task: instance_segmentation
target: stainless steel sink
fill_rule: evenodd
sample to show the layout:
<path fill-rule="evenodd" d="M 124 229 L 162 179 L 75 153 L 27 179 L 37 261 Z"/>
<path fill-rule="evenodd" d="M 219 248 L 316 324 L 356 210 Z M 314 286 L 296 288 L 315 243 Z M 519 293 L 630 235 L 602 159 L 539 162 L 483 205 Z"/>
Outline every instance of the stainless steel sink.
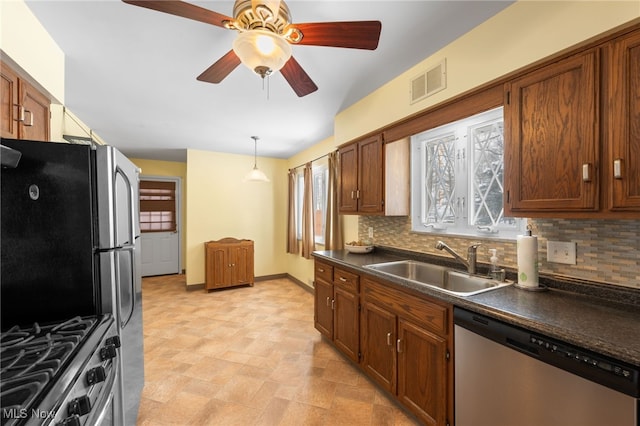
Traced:
<path fill-rule="evenodd" d="M 469 296 L 507 286 L 513 284 L 510 282 L 502 282 L 483 277 L 456 271 L 440 266 L 418 261 L 407 260 L 367 265 L 364 267 L 389 275 L 401 278 L 452 294 L 460 296 Z"/>

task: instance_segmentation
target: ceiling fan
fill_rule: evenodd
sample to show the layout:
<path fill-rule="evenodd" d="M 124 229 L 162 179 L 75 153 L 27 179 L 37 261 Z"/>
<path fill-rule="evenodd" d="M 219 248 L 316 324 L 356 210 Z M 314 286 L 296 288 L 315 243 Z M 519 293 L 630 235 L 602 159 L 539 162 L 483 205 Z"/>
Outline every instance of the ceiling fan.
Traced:
<path fill-rule="evenodd" d="M 245 65 L 263 78 L 279 70 L 298 96 L 303 97 L 317 90 L 317 86 L 299 64 L 291 55 L 291 45 L 310 45 L 375 50 L 378 45 L 381 29 L 381 21 L 359 21 L 304 23 L 292 23 L 289 8 L 283 0 L 235 0 L 233 12 L 234 18 L 186 2 L 174 0 L 122 0 L 126 3 L 202 22 L 239 32 L 232 49 L 197 77 L 199 81 L 219 83 L 241 63 Z"/>

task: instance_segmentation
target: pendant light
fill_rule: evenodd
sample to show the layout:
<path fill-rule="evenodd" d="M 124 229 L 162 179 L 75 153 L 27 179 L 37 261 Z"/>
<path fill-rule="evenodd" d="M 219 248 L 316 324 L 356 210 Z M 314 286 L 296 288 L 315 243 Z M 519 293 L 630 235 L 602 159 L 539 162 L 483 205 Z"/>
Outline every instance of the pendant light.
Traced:
<path fill-rule="evenodd" d="M 254 166 L 252 170 L 245 176 L 244 181 L 253 181 L 270 182 L 266 175 L 262 171 L 257 168 L 257 142 L 259 138 L 258 136 L 250 136 L 254 141 Z"/>

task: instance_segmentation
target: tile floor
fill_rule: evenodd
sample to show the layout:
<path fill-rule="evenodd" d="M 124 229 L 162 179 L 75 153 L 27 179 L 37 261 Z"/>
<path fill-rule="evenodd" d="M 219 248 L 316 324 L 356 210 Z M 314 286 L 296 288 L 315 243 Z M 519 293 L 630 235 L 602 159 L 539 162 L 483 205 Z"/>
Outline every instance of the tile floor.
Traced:
<path fill-rule="evenodd" d="M 186 292 L 184 275 L 143 278 L 143 299 L 145 366 L 145 382 L 137 426 L 171 425 L 417 425 L 416 421 L 374 385 L 355 367 L 338 353 L 313 327 L 313 295 L 289 280 L 281 279 L 257 282 L 254 287 L 242 287 L 208 293 L 203 290 Z"/>

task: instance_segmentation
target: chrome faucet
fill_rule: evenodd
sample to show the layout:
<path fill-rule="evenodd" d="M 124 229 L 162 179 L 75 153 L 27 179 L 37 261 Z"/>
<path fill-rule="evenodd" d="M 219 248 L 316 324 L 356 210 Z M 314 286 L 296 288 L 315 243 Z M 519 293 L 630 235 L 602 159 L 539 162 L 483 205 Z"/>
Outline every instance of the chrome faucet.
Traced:
<path fill-rule="evenodd" d="M 442 241 L 438 241 L 435 248 L 439 250 L 444 250 L 451 254 L 452 256 L 466 267 L 469 274 L 476 274 L 477 256 L 477 248 L 482 244 L 476 243 L 469 246 L 467 252 L 467 258 L 466 260 L 459 255 Z"/>

